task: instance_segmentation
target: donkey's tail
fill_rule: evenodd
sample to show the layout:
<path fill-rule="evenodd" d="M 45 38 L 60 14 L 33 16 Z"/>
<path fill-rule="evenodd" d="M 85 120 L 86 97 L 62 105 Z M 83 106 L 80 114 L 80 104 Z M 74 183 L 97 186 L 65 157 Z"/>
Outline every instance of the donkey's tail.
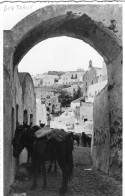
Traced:
<path fill-rule="evenodd" d="M 73 149 L 73 142 L 70 135 L 67 135 L 67 148 L 68 146 L 67 150 L 68 150 L 67 156 L 67 160 L 68 174 L 68 179 L 70 180 L 72 178 L 73 174 L 73 157 L 72 153 Z"/>

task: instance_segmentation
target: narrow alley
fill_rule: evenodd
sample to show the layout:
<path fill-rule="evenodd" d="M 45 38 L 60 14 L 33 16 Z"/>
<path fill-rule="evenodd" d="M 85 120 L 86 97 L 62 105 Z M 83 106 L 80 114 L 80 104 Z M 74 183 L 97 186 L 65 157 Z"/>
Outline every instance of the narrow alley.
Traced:
<path fill-rule="evenodd" d="M 122 183 L 121 181 L 117 181 L 113 178 L 112 178 L 105 174 L 100 171 L 95 170 L 92 166 L 92 161 L 90 155 L 90 148 L 86 147 L 75 147 L 73 152 L 74 162 L 74 175 L 72 180 L 70 181 L 68 191 L 65 195 L 66 196 L 121 196 L 122 194 Z M 62 178 L 60 169 L 58 168 L 57 174 L 51 173 L 52 174 L 47 174 L 48 186 L 47 190 L 43 191 L 42 189 L 42 185 L 43 181 L 41 176 L 39 176 L 37 188 L 33 191 L 31 190 L 32 178 L 30 174 L 29 178 L 22 181 L 16 181 L 13 187 L 13 190 L 10 195 L 13 196 L 58 196 L 59 194 L 59 189 L 61 185 L 61 178 Z"/>
<path fill-rule="evenodd" d="M 3 104 L 1 123 L 3 158 L 1 170 L 1 174 L 3 189 L 2 189 L 4 196 L 63 196 L 59 193 L 67 191 L 64 196 L 122 196 L 123 152 L 123 79 L 123 22 L 122 20 L 124 7 L 122 3 L 118 4 L 110 3 L 86 4 L 81 1 L 77 2 L 72 2 L 66 1 L 62 3 L 53 1 L 43 3 L 42 1 L 20 2 L 9 2 L 5 1 L 0 5 L 0 9 L 3 16 L 2 25 L 3 35 L 2 58 L 3 70 L 2 81 L 3 85 L 1 101 Z M 52 172 L 47 174 L 47 184 L 46 181 L 45 160 L 49 160 L 46 164 L 46 169 L 49 168 L 50 161 L 58 160 L 63 173 L 57 165 L 57 173 Z M 75 140 L 79 146 L 74 145 L 73 158 L 71 153 L 72 149 L 72 142 Z M 32 190 L 36 184 L 37 171 L 39 171 L 37 188 Z M 67 186 L 68 179 L 71 175 L 73 170 L 73 177 Z M 44 187 L 42 174 L 39 163 L 41 163 L 44 179 Z M 33 165 L 26 164 L 31 161 Z M 33 170 L 34 172 L 34 185 L 33 182 Z M 70 133 L 68 136 L 65 132 Z"/>

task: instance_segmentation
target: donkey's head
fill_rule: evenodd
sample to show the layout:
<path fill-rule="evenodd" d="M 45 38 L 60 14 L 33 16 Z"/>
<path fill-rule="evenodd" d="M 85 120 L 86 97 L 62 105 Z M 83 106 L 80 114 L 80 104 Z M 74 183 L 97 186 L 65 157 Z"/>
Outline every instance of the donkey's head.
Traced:
<path fill-rule="evenodd" d="M 13 155 L 16 159 L 17 157 L 18 159 L 19 155 L 25 146 L 25 142 L 26 132 L 26 127 L 24 125 L 20 125 L 16 128 L 15 132 L 14 137 L 12 141 L 13 149 Z"/>

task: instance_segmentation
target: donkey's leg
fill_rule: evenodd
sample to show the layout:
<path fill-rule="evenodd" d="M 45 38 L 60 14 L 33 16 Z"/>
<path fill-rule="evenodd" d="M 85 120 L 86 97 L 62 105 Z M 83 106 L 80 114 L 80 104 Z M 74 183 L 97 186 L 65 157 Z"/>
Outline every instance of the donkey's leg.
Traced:
<path fill-rule="evenodd" d="M 48 172 L 49 173 L 50 173 L 52 168 L 53 162 L 53 161 L 52 159 L 49 165 Z"/>
<path fill-rule="evenodd" d="M 37 177 L 38 169 L 38 165 L 39 165 L 37 160 L 34 160 L 33 163 L 33 183 L 31 187 L 32 190 L 36 188 L 37 184 Z"/>
<path fill-rule="evenodd" d="M 57 173 L 57 167 L 56 158 L 54 161 L 54 173 Z"/>
<path fill-rule="evenodd" d="M 45 190 L 47 187 L 47 182 L 46 171 L 45 160 L 42 160 L 42 170 L 44 181 L 43 189 Z"/>
<path fill-rule="evenodd" d="M 67 191 L 68 187 L 68 173 L 67 166 L 65 158 L 63 159 L 61 159 L 57 160 L 60 167 L 62 171 L 63 181 L 62 182 L 62 186 L 60 190 L 61 193 L 65 193 Z"/>

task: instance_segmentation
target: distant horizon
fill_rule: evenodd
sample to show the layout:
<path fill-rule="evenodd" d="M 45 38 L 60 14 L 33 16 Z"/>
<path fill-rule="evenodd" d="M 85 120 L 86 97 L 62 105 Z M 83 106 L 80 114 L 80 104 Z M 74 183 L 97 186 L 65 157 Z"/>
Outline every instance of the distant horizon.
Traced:
<path fill-rule="evenodd" d="M 34 75 L 35 74 L 30 74 L 34 76 L 37 75 L 41 75 L 48 74 L 48 72 L 66 72 L 64 73 L 69 72 L 74 72 L 78 71 L 78 69 L 80 69 L 79 67 L 77 70 L 75 70 L 63 71 L 59 70 L 61 71 L 55 70 L 50 70 L 46 72 L 41 73 L 37 73 Z M 101 68 L 103 67 L 96 67 L 92 66 L 95 68 L 103 69 Z M 89 70 L 89 69 L 85 70 L 82 71 L 86 71 L 85 72 Z M 23 73 L 25 73 L 24 71 Z M 50 73 L 49 75 L 51 75 Z M 19 71 L 19 73 L 20 73 L 20 72 Z M 52 73 L 52 75 L 53 75 L 53 74 Z"/>

